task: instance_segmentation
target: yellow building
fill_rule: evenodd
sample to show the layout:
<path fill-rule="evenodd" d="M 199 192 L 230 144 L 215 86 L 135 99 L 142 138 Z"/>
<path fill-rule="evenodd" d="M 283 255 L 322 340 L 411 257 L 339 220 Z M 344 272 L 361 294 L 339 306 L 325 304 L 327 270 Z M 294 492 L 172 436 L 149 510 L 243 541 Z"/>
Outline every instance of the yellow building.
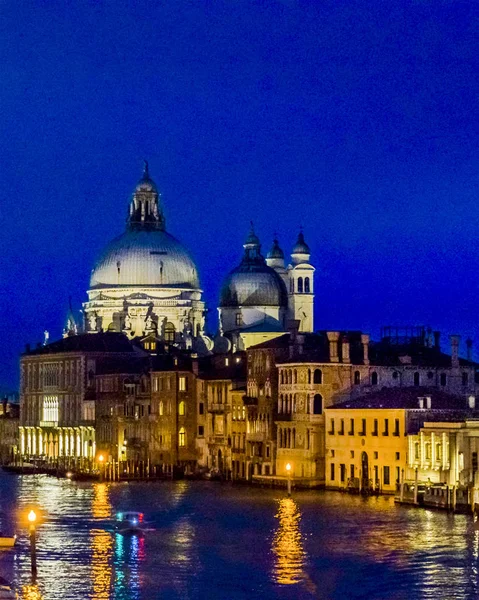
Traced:
<path fill-rule="evenodd" d="M 426 421 L 449 421 L 457 417 L 459 411 L 464 414 L 471 413 L 467 398 L 454 396 L 438 390 L 415 388 L 404 388 L 400 389 L 386 389 L 326 409 L 326 488 L 347 488 L 357 491 L 378 491 L 384 493 L 394 493 L 401 481 L 414 478 L 414 461 L 411 462 L 411 449 L 415 443 L 415 436 Z"/>

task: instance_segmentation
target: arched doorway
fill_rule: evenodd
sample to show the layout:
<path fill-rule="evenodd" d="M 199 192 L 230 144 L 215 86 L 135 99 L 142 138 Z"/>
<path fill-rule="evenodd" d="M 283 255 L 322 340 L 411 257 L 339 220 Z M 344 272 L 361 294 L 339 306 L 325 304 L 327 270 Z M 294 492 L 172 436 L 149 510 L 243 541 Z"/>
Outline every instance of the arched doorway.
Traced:
<path fill-rule="evenodd" d="M 367 453 L 363 451 L 361 458 L 361 472 L 362 474 L 361 489 L 365 491 L 369 490 L 370 485 L 369 484 L 369 464 L 368 457 Z"/>

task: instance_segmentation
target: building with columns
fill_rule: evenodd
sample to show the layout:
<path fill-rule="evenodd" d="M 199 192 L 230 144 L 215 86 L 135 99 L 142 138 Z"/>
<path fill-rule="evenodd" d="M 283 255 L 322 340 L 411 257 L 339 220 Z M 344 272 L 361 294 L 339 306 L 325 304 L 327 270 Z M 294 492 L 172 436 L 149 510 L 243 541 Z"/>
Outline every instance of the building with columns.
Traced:
<path fill-rule="evenodd" d="M 134 358 L 138 353 L 122 333 L 107 332 L 92 336 L 86 334 L 68 337 L 44 346 L 33 349 L 28 348 L 21 358 L 19 443 L 21 456 L 37 457 L 49 460 L 66 460 L 70 461 L 91 460 L 95 457 L 96 448 L 95 437 L 96 382 L 95 377 L 100 364 L 109 361 Z"/>

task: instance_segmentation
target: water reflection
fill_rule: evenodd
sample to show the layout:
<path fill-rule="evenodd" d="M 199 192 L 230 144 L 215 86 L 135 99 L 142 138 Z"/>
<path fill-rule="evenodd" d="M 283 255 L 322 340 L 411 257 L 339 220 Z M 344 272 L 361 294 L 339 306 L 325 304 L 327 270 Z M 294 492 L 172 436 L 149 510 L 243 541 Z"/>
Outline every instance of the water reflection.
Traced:
<path fill-rule="evenodd" d="M 113 551 L 113 537 L 111 533 L 102 529 L 91 529 L 90 534 L 91 560 L 91 575 L 93 590 L 93 600 L 108 600 L 110 597 L 110 592 L 112 576 L 112 569 L 111 562 Z M 98 483 L 93 486 L 92 513 L 94 518 L 99 519 L 105 519 L 110 517 L 112 512 L 109 497 L 109 486 L 104 483 Z"/>
<path fill-rule="evenodd" d="M 22 600 L 43 600 L 43 596 L 38 586 L 33 584 L 31 585 L 26 585 L 22 586 L 21 592 L 21 596 Z"/>
<path fill-rule="evenodd" d="M 98 483 L 93 485 L 93 489 L 92 512 L 94 518 L 101 519 L 109 518 L 112 515 L 111 504 L 109 497 L 109 485 L 105 483 Z"/>
<path fill-rule="evenodd" d="M 275 517 L 279 519 L 279 524 L 273 540 L 273 553 L 275 556 L 275 560 L 273 572 L 273 578 L 276 583 L 283 584 L 296 584 L 304 580 L 304 576 L 305 554 L 300 527 L 301 514 L 295 501 L 291 498 L 284 498 L 279 500 L 278 511 Z"/>

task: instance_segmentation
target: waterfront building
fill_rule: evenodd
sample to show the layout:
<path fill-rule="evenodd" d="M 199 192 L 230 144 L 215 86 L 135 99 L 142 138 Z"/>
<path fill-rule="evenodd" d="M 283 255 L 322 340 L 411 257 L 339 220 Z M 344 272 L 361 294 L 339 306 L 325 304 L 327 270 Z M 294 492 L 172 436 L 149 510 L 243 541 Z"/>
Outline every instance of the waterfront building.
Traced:
<path fill-rule="evenodd" d="M 0 404 L 0 463 L 6 464 L 16 459 L 17 454 L 19 450 L 19 440 L 18 436 L 19 430 L 19 404 L 16 402 L 11 402 L 5 397 Z"/>
<path fill-rule="evenodd" d="M 326 430 L 325 456 L 326 460 L 326 487 L 370 492 L 376 490 L 385 493 L 394 493 L 401 482 L 415 480 L 414 467 L 424 463 L 416 448 L 411 457 L 411 448 L 415 448 L 418 436 L 425 445 L 424 434 L 418 434 L 425 422 L 455 421 L 461 415 L 473 417 L 475 413 L 467 397 L 455 396 L 436 388 L 388 388 L 329 407 L 325 410 Z M 444 439 L 438 439 L 435 449 L 435 457 L 443 457 Z M 419 479 L 424 480 L 425 473 L 421 472 Z M 435 464 L 440 470 L 441 462 Z"/>
<path fill-rule="evenodd" d="M 274 358 L 274 369 L 278 370 L 278 384 L 268 402 L 274 421 L 269 437 L 261 442 L 273 444 L 274 453 L 274 466 L 268 474 L 278 478 L 287 478 L 286 464 L 291 464 L 293 477 L 297 485 L 312 486 L 323 485 L 327 482 L 324 408 L 340 404 L 385 388 L 402 389 L 410 387 L 418 390 L 424 385 L 461 398 L 474 392 L 476 365 L 472 361 L 460 358 L 458 352 L 459 339 L 456 335 L 451 338 L 451 357 L 440 350 L 438 332 L 434 336 L 424 328 L 384 329 L 380 342 L 370 342 L 369 335 L 356 331 L 320 331 L 314 334 L 302 334 L 293 327 L 289 333 L 248 349 L 248 401 L 252 407 L 259 403 L 261 384 L 266 385 L 266 378 L 259 385 L 257 380 L 261 372 L 254 369 L 254 361 L 261 362 L 260 353 L 268 350 Z M 258 459 L 255 474 L 266 475 L 260 464 L 266 462 L 262 457 Z"/>
<path fill-rule="evenodd" d="M 93 459 L 95 455 L 95 426 L 96 372 L 102 362 L 128 359 L 135 356 L 135 349 L 122 333 L 101 333 L 96 336 L 80 335 L 67 337 L 53 343 L 33 349 L 27 348 L 20 361 L 20 421 L 19 434 L 20 452 L 22 456 L 35 457 L 50 459 Z"/>
<path fill-rule="evenodd" d="M 475 409 L 476 399 L 473 395 L 469 397 L 469 409 L 456 410 L 446 421 L 447 414 L 443 419 L 436 422 L 425 422 L 419 431 L 411 433 L 408 437 L 408 478 L 414 480 L 416 476 L 419 481 L 431 484 L 437 484 L 441 483 L 450 486 L 479 488 L 478 474 L 479 438 L 479 411 Z"/>

